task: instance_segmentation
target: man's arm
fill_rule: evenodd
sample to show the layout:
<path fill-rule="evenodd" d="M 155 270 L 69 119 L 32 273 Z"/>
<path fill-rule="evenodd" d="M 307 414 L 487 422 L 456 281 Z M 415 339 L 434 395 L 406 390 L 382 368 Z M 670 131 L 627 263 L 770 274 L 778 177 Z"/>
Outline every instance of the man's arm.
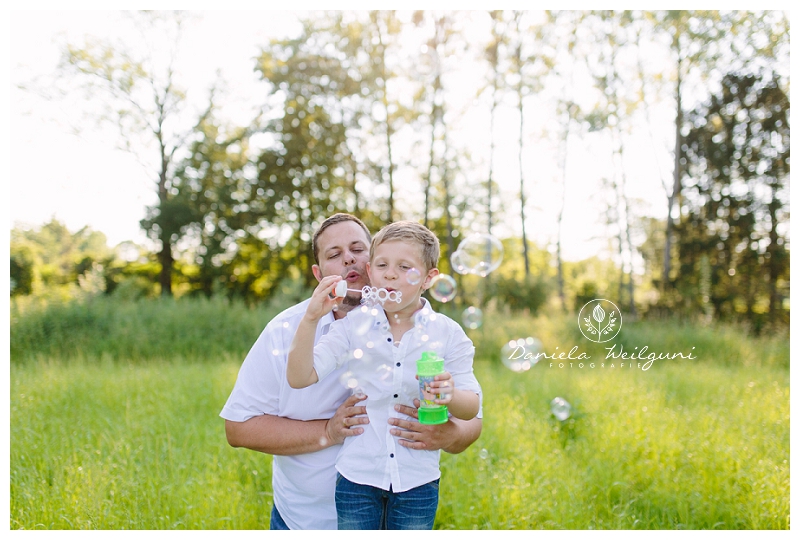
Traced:
<path fill-rule="evenodd" d="M 391 430 L 391 434 L 400 437 L 399 444 L 408 448 L 417 449 L 435 450 L 440 449 L 452 454 L 463 452 L 467 448 L 479 438 L 482 430 L 482 419 L 476 418 L 465 421 L 451 417 L 446 423 L 438 425 L 424 425 L 415 420 L 405 420 L 398 418 L 390 418 L 389 423 L 396 427 Z M 417 409 L 404 405 L 397 405 L 395 410 L 417 419 Z M 414 404 L 419 404 L 417 399 Z"/>
<path fill-rule="evenodd" d="M 367 397 L 350 396 L 338 409 L 330 420 L 318 420 L 302 421 L 266 414 L 253 417 L 243 422 L 225 420 L 225 427 L 228 443 L 234 447 L 240 447 L 275 455 L 297 455 L 317 451 L 343 442 L 346 437 L 363 433 L 364 429 L 357 426 L 369 423 L 366 413 L 366 407 L 356 404 Z"/>

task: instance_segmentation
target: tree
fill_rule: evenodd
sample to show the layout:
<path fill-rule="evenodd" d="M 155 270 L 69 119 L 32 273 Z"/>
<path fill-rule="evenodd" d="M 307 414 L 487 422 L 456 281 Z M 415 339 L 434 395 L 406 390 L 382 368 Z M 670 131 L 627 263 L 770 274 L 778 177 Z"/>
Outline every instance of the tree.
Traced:
<path fill-rule="evenodd" d="M 231 283 L 230 278 L 236 276 L 231 264 L 239 253 L 239 241 L 258 221 L 247 200 L 256 176 L 256 168 L 249 160 L 249 129 L 237 127 L 223 127 L 213 115 L 199 125 L 186 156 L 176 164 L 173 184 L 174 194 L 169 203 L 179 210 L 171 213 L 183 216 L 179 230 L 180 241 L 176 246 L 178 253 L 188 254 L 188 260 L 181 262 L 192 290 L 200 291 L 208 296 Z M 262 275 L 260 267 L 255 273 Z"/>
<path fill-rule="evenodd" d="M 563 217 L 566 203 L 567 185 L 567 171 L 570 137 L 574 128 L 582 123 L 583 113 L 575 98 L 575 51 L 578 44 L 578 32 L 583 16 L 580 12 L 563 11 L 546 13 L 544 37 L 545 41 L 553 52 L 552 66 L 549 72 L 551 83 L 557 86 L 555 102 L 556 120 L 558 127 L 553 133 L 558 140 L 557 157 L 561 188 L 561 198 L 557 218 L 556 258 L 558 295 L 563 311 L 567 310 L 564 263 L 562 256 L 562 239 Z"/>
<path fill-rule="evenodd" d="M 274 142 L 257 157 L 257 179 L 250 187 L 247 199 L 254 228 L 246 237 L 248 249 L 256 256 L 261 255 L 271 268 L 270 276 L 283 276 L 293 267 L 303 269 L 302 276 L 309 285 L 314 279 L 305 269 L 312 265 L 311 239 L 316 226 L 334 211 L 351 212 L 362 218 L 369 228 L 382 223 L 373 213 L 361 210 L 356 185 L 360 155 L 353 153 L 348 145 L 348 134 L 357 130 L 360 113 L 357 101 L 362 89 L 359 72 L 346 52 L 349 38 L 331 28 L 339 25 L 326 19 L 310 18 L 302 21 L 302 30 L 297 37 L 273 41 L 263 48 L 256 67 L 264 80 L 270 83 L 271 93 L 267 98 L 272 115 L 264 129 L 270 133 Z M 278 283 L 265 284 L 264 295 Z"/>
<path fill-rule="evenodd" d="M 633 24 L 634 14 L 628 11 L 614 12 L 603 11 L 594 15 L 595 30 L 590 34 L 596 39 L 590 64 L 600 97 L 591 116 L 594 130 L 602 130 L 608 134 L 612 151 L 612 175 L 603 181 L 613 194 L 607 208 L 608 224 L 617 229 L 617 251 L 620 267 L 620 276 L 618 298 L 622 303 L 624 286 L 627 276 L 628 309 L 631 315 L 636 316 L 633 276 L 634 247 L 631 238 L 631 206 L 627 192 L 627 175 L 625 165 L 623 135 L 629 130 L 632 113 L 638 105 L 638 95 L 630 91 L 629 84 L 624 72 L 625 67 L 619 59 L 632 42 L 627 30 Z"/>
<path fill-rule="evenodd" d="M 666 34 L 675 64 L 674 93 L 676 111 L 673 178 L 672 188 L 667 193 L 667 216 L 662 278 L 662 293 L 672 279 L 671 272 L 673 233 L 676 205 L 680 208 L 684 158 L 683 153 L 682 130 L 684 123 L 686 83 L 701 83 L 707 85 L 716 83 L 712 78 L 721 74 L 718 66 L 723 62 L 732 69 L 745 69 L 749 71 L 774 63 L 776 59 L 788 58 L 788 22 L 782 12 L 749 12 L 685 11 L 676 10 L 655 12 L 651 14 L 656 30 Z"/>
<path fill-rule="evenodd" d="M 528 12 L 514 11 L 506 35 L 509 58 L 509 84 L 513 89 L 516 97 L 519 117 L 518 150 L 520 218 L 523 256 L 526 277 L 530 275 L 530 261 L 526 219 L 526 190 L 523 159 L 525 152 L 525 98 L 542 90 L 544 77 L 553 69 L 554 61 L 546 51 L 544 25 L 530 23 Z M 516 78 L 516 84 L 512 83 Z"/>
<path fill-rule="evenodd" d="M 73 233 L 62 223 L 54 218 L 38 228 L 28 229 L 16 227 L 11 231 L 10 256 L 11 277 L 13 281 L 12 296 L 17 295 L 37 294 L 49 290 L 69 289 L 78 285 L 82 277 L 93 271 L 100 271 L 112 261 L 113 255 L 107 244 L 105 235 L 86 226 Z"/>
<path fill-rule="evenodd" d="M 487 234 L 492 235 L 493 215 L 493 180 L 495 145 L 495 135 L 494 131 L 496 111 L 501 99 L 501 92 L 503 85 L 501 81 L 500 49 L 504 37 L 505 25 L 502 14 L 502 10 L 493 10 L 488 12 L 491 18 L 491 41 L 486 45 L 485 56 L 490 68 L 489 81 L 487 88 L 491 90 L 491 100 L 489 134 L 490 139 L 489 152 L 489 167 L 486 185 L 487 185 Z"/>
<path fill-rule="evenodd" d="M 172 295 L 173 248 L 190 216 L 188 209 L 174 201 L 175 160 L 187 149 L 192 137 L 213 110 L 213 90 L 207 106 L 198 110 L 191 106 L 186 93 L 178 87 L 175 62 L 185 17 L 179 13 L 141 12 L 136 16 L 143 27 L 143 42 L 157 47 L 156 37 L 166 38 L 169 48 L 166 65 L 158 65 L 153 49 L 140 53 L 140 44 L 125 43 L 118 45 L 107 42 L 88 42 L 80 46 L 67 45 L 62 56 L 61 71 L 64 78 L 86 91 L 88 100 L 103 107 L 102 111 L 90 113 L 100 120 L 117 128 L 121 148 L 134 154 L 152 177 L 159 202 L 148 209 L 148 216 L 140 223 L 152 239 L 160 243 L 158 258 L 161 265 L 159 280 L 162 295 Z"/>
<path fill-rule="evenodd" d="M 696 305 L 701 259 L 707 257 L 711 275 L 711 301 L 717 316 L 727 318 L 745 318 L 759 330 L 768 321 L 782 320 L 782 298 L 788 292 L 789 256 L 785 235 L 788 224 L 789 133 L 789 99 L 782 87 L 780 78 L 773 73 L 753 74 L 730 73 L 723 78 L 721 95 L 714 95 L 687 115 L 691 127 L 685 138 L 687 170 L 683 180 L 686 192 L 687 212 L 680 223 L 679 250 L 682 269 L 678 285 L 687 304 Z"/>
<path fill-rule="evenodd" d="M 396 130 L 395 123 L 399 117 L 396 113 L 398 108 L 396 104 L 390 104 L 388 89 L 389 81 L 392 75 L 391 70 L 387 65 L 387 50 L 390 45 L 390 40 L 399 33 L 400 26 L 394 13 L 390 11 L 370 11 L 370 23 L 365 36 L 370 39 L 363 44 L 369 44 L 374 46 L 367 49 L 371 59 L 371 63 L 374 68 L 374 75 L 369 78 L 377 84 L 377 97 L 383 110 L 386 156 L 387 181 L 389 190 L 388 203 L 388 222 L 395 221 L 395 185 L 394 181 L 395 165 L 392 152 L 392 136 Z"/>

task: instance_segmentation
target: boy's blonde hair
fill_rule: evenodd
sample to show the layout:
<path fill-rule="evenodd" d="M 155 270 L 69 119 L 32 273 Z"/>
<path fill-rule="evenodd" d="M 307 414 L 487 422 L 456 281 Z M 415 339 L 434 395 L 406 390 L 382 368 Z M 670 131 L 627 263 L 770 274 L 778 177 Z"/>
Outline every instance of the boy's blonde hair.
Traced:
<path fill-rule="evenodd" d="M 417 245 L 422 249 L 422 260 L 426 267 L 426 272 L 437 267 L 440 254 L 440 247 L 438 239 L 428 228 L 416 222 L 410 221 L 398 221 L 383 227 L 372 239 L 370 250 L 370 262 L 374 256 L 376 248 L 383 243 L 390 241 L 403 241 Z"/>

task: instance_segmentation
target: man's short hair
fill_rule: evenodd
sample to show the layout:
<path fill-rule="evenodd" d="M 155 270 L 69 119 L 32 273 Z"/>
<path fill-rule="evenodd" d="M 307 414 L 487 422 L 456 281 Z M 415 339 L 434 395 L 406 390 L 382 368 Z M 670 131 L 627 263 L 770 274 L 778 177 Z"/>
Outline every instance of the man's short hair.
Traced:
<path fill-rule="evenodd" d="M 313 236 L 312 242 L 312 246 L 315 263 L 319 265 L 319 253 L 318 238 L 322 232 L 331 226 L 341 222 L 350 221 L 357 223 L 364 231 L 368 242 L 369 243 L 371 239 L 371 235 L 365 224 L 358 218 L 350 214 L 342 213 L 336 213 L 325 220 L 319 227 Z"/>
<path fill-rule="evenodd" d="M 440 254 L 440 247 L 438 238 L 426 227 L 419 223 L 412 221 L 398 221 L 383 227 L 375 236 L 372 240 L 370 251 L 370 260 L 372 260 L 376 248 L 384 242 L 400 240 L 421 246 L 422 251 L 422 257 L 426 272 L 431 269 L 437 267 Z"/>

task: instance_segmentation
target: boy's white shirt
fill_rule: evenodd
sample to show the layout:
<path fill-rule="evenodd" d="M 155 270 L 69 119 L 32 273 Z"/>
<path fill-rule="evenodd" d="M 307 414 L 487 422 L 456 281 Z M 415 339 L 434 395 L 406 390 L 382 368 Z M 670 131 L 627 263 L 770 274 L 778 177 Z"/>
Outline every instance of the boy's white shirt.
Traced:
<path fill-rule="evenodd" d="M 403 335 L 398 345 L 394 343 L 385 312 L 379 305 L 374 308 L 356 308 L 346 317 L 331 324 L 327 333 L 317 341 L 314 350 L 314 366 L 320 381 L 309 388 L 338 379 L 339 384 L 364 393 L 369 397 L 365 402 L 370 421 L 363 434 L 346 439 L 336 461 L 336 468 L 344 477 L 353 482 L 395 492 L 403 492 L 440 478 L 439 451 L 414 450 L 403 447 L 391 433 L 390 417 L 409 418 L 393 410 L 396 404 L 413 405 L 413 400 L 419 397 L 419 387 L 416 377 L 416 362 L 424 351 L 434 351 L 445 360 L 445 370 L 451 373 L 456 388 L 481 394 L 481 388 L 473 373 L 474 346 L 457 322 L 433 311 L 426 299 L 422 298 L 423 306 L 416 314 L 414 327 Z"/>

